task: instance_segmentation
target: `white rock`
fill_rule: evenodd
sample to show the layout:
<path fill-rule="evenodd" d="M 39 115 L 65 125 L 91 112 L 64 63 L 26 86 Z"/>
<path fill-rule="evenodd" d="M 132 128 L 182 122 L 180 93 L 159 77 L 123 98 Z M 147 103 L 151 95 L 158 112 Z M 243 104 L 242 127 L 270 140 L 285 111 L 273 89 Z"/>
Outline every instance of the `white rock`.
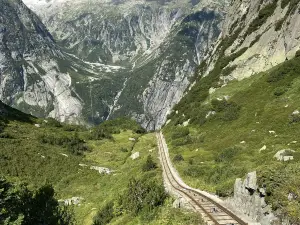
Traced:
<path fill-rule="evenodd" d="M 129 141 L 136 141 L 136 139 L 134 138 L 129 138 Z"/>
<path fill-rule="evenodd" d="M 68 155 L 67 154 L 59 153 L 63 156 L 68 157 Z"/>
<path fill-rule="evenodd" d="M 88 167 L 88 165 L 84 164 L 79 164 L 79 166 L 84 167 Z"/>
<path fill-rule="evenodd" d="M 35 127 L 40 128 L 41 127 L 40 124 L 35 124 Z"/>
<path fill-rule="evenodd" d="M 269 134 L 275 134 L 277 132 L 273 131 L 269 131 Z"/>
<path fill-rule="evenodd" d="M 184 128 L 185 127 L 189 125 L 190 119 L 188 120 L 184 122 L 183 123 Z"/>
<path fill-rule="evenodd" d="M 206 119 L 211 116 L 216 114 L 216 112 L 214 111 L 209 111 L 206 115 Z"/>
<path fill-rule="evenodd" d="M 138 152 L 136 152 L 134 153 L 129 157 L 133 160 L 134 160 L 140 157 L 140 153 Z"/>
<path fill-rule="evenodd" d="M 242 144 L 243 144 L 247 143 L 244 141 L 239 142 Z"/>
<path fill-rule="evenodd" d="M 284 156 L 283 159 L 283 161 L 289 161 L 294 160 L 294 157 L 292 156 Z"/>
<path fill-rule="evenodd" d="M 259 152 L 263 151 L 267 149 L 267 146 L 265 144 L 259 151 Z"/>
<path fill-rule="evenodd" d="M 298 115 L 300 113 L 299 110 L 295 110 L 292 114 L 293 115 Z"/>
<path fill-rule="evenodd" d="M 63 204 L 67 206 L 74 205 L 79 205 L 80 203 L 81 202 L 85 199 L 81 197 L 73 197 L 69 199 L 63 199 L 65 200 L 61 199 L 57 201 L 60 202 L 65 203 Z"/>
<path fill-rule="evenodd" d="M 209 94 L 213 94 L 216 90 L 216 88 L 212 87 L 209 89 Z"/>
<path fill-rule="evenodd" d="M 95 170 L 96 170 L 101 174 L 110 174 L 111 172 L 112 171 L 108 168 L 96 166 L 91 166 L 90 169 Z"/>
<path fill-rule="evenodd" d="M 294 159 L 292 155 L 290 154 L 295 152 L 296 151 L 289 149 L 284 149 L 279 151 L 274 155 L 274 159 L 275 158 L 279 161 L 287 161 L 292 160 Z"/>

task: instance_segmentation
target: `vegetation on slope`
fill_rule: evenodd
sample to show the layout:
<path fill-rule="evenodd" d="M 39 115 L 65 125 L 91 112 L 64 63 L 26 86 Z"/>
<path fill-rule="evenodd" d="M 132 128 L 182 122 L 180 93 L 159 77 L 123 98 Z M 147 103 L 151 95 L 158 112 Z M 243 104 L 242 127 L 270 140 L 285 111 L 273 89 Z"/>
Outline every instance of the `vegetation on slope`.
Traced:
<path fill-rule="evenodd" d="M 199 216 L 172 208 L 172 198 L 165 194 L 162 182 L 162 172 L 159 166 L 155 135 L 151 133 L 147 134 L 140 126 L 133 121 L 125 118 L 105 122 L 98 126 L 90 129 L 83 127 L 63 124 L 49 118 L 45 119 L 37 119 L 6 106 L 0 102 L 1 127 L 0 136 L 0 176 L 5 178 L 1 178 L 0 197 L 0 204 L 6 204 L 4 210 L 0 209 L 0 224 L 8 219 L 19 224 L 37 224 L 40 217 L 36 214 L 24 214 L 24 210 L 29 210 L 39 208 L 39 213 L 49 219 L 46 224 L 65 224 L 62 219 L 68 219 L 76 224 L 168 224 L 190 224 L 201 223 Z M 62 202 L 76 196 L 79 201 L 76 205 L 63 207 Z M 7 198 L 10 204 L 16 205 L 14 201 L 15 197 L 23 207 L 14 209 L 7 205 Z M 109 169 L 110 173 L 100 173 L 96 170 L 99 166 Z M 133 160 L 129 157 L 133 152 L 140 152 L 140 158 Z M 40 202 L 39 193 L 46 193 L 41 197 L 46 201 Z M 53 222 L 52 218 L 57 219 L 62 222 Z M 3 184 L 11 188 L 2 189 Z M 51 207 L 43 208 L 44 203 Z M 26 183 L 26 185 L 17 185 L 20 183 Z M 143 199 L 142 205 L 138 199 Z"/>
<path fill-rule="evenodd" d="M 64 207 L 59 205 L 58 201 L 54 197 L 54 189 L 49 185 L 45 185 L 40 188 L 34 192 L 29 190 L 24 184 L 16 184 L 8 182 L 5 178 L 0 178 L 0 224 L 22 224 L 26 225 L 39 224 L 51 224 L 70 225 L 74 224 L 74 219 L 73 221 L 72 214 Z"/>
<path fill-rule="evenodd" d="M 300 132 L 300 105 L 298 100 L 300 84 L 300 58 L 297 57 L 270 70 L 239 82 L 233 81 L 224 87 L 217 89 L 214 93 L 203 98 L 195 93 L 202 90 L 193 90 L 188 93 L 169 118 L 171 119 L 170 123 L 163 128 L 170 146 L 170 153 L 177 168 L 186 182 L 193 186 L 210 191 L 215 192 L 221 196 L 229 196 L 233 194 L 233 185 L 236 178 L 242 177 L 248 172 L 256 170 L 259 178 L 259 184 L 267 189 L 267 202 L 271 204 L 274 209 L 294 223 L 299 223 L 300 201 L 298 190 L 300 186 L 299 179 L 300 153 L 298 139 Z M 296 152 L 287 151 L 286 155 L 293 156 L 294 160 L 286 162 L 277 161 L 274 157 L 275 153 L 283 149 L 290 149 Z M 186 127 L 182 126 L 182 122 L 190 120 L 190 124 Z M 193 89 L 199 88 L 201 84 L 195 85 Z M 175 160 L 179 154 L 183 159 Z M 203 82 L 204 78 L 198 82 Z"/>

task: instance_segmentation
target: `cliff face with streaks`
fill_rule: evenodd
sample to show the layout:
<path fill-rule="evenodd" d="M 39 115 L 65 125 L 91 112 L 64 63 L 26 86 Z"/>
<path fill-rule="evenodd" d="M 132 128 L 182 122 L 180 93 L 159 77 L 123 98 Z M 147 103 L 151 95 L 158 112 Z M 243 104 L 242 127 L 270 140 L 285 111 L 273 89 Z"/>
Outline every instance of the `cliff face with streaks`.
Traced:
<path fill-rule="evenodd" d="M 220 33 L 220 25 L 224 14 L 222 10 L 227 1 L 119 1 L 72 1 L 64 0 L 41 1 L 23 0 L 27 5 L 38 14 L 53 36 L 59 46 L 68 52 L 68 57 L 79 58 L 87 65 L 94 68 L 102 66 L 110 69 L 93 73 L 92 79 L 85 79 L 77 81 L 73 74 L 79 72 L 67 70 L 74 81 L 71 86 L 81 99 L 82 105 L 81 115 L 91 123 L 97 123 L 110 118 L 127 115 L 136 119 L 148 129 L 158 129 L 165 122 L 167 113 L 181 98 L 193 77 L 195 68 L 202 60 Z"/>

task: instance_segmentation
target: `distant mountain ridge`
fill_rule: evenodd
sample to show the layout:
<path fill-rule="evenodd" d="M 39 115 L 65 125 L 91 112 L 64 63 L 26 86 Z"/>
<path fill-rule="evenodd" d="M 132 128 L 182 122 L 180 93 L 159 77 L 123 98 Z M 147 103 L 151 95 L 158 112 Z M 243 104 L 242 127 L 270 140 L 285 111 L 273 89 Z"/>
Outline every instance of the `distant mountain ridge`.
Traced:
<path fill-rule="evenodd" d="M 12 92 L 2 81 L 1 89 L 8 94 L 0 94 L 0 99 L 7 103 L 24 111 L 39 116 L 50 116 L 64 121 L 96 124 L 107 119 L 126 115 L 136 119 L 148 130 L 159 129 L 166 120 L 166 116 L 174 104 L 180 100 L 184 91 L 193 79 L 194 70 L 204 57 L 220 33 L 220 24 L 224 15 L 223 9 L 227 1 L 123 1 L 64 1 L 60 0 L 52 1 L 31 1 L 23 1 L 37 12 L 56 41 L 50 44 L 54 47 L 43 53 L 36 53 L 36 57 L 45 58 L 45 61 L 36 63 L 29 73 L 35 74 L 25 88 L 21 84 L 19 89 L 15 89 L 15 97 L 8 99 Z M 1 0 L 10 5 L 12 12 L 14 7 L 18 7 L 29 13 L 21 1 L 12 5 L 7 1 Z M 13 81 L 25 84 L 24 73 L 20 72 L 20 78 Z M 39 85 L 37 77 L 41 78 L 45 84 Z M 19 11 L 25 17 L 29 17 L 26 13 Z M 10 20 L 14 22 L 14 17 L 10 15 Z M 52 39 L 43 42 L 50 43 Z M 39 46 L 33 43 L 33 48 Z"/>

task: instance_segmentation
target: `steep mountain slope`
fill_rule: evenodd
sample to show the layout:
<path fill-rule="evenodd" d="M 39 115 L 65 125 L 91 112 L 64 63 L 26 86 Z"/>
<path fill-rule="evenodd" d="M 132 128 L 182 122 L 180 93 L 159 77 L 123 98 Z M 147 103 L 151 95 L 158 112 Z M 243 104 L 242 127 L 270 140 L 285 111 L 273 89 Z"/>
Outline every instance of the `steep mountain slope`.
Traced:
<path fill-rule="evenodd" d="M 64 59 L 64 55 L 56 45 L 52 37 L 36 15 L 29 10 L 21 1 L 13 1 L 1 0 L 0 19 L 0 79 L 0 99 L 7 103 L 25 111 L 40 116 L 49 115 L 56 117 L 60 116 L 62 120 L 70 119 L 71 121 L 80 120 L 81 109 L 82 107 L 80 102 L 77 98 L 72 96 L 72 91 L 70 87 L 71 79 L 67 73 L 60 72 L 58 65 L 58 60 Z M 63 99 L 68 99 L 68 104 L 63 103 Z"/>
<path fill-rule="evenodd" d="M 223 197 L 234 196 L 229 202 L 236 207 L 241 208 L 245 213 L 263 224 L 271 224 L 276 221 L 280 224 L 299 224 L 299 199 L 298 191 L 299 183 L 296 178 L 299 174 L 299 146 L 298 142 L 299 130 L 299 58 L 300 54 L 299 27 L 295 25 L 300 21 L 299 14 L 300 1 L 233 1 L 231 8 L 224 23 L 224 30 L 218 42 L 210 55 L 198 68 L 199 77 L 179 103 L 174 108 L 164 129 L 170 146 L 170 150 L 179 171 L 189 184 L 196 187 L 214 192 Z M 249 174 L 244 182 L 240 179 L 235 179 L 253 171 L 257 172 Z"/>
<path fill-rule="evenodd" d="M 174 224 L 203 224 L 199 215 L 172 208 L 173 199 L 164 192 L 161 169 L 158 163 L 155 134 L 142 134 L 143 130 L 135 121 L 122 118 L 114 121 L 108 121 L 90 130 L 82 126 L 69 125 L 50 119 L 39 119 L 23 113 L 4 104 L 0 101 L 0 185 L 1 189 L 0 202 L 1 209 L 0 224 L 41 224 L 74 224 L 91 225 L 96 214 L 110 202 L 114 202 L 113 216 L 105 214 L 104 218 L 108 223 L 107 219 L 111 220 L 111 224 L 164 224 L 170 222 Z M 138 195 L 146 201 L 139 205 L 139 211 L 134 211 L 132 205 L 126 203 L 126 211 L 120 201 L 128 201 L 128 196 L 134 194 L 134 184 L 139 185 L 135 190 L 143 190 Z M 55 196 L 64 210 L 60 210 L 55 216 L 63 215 L 63 219 L 70 219 L 75 222 L 62 223 L 62 219 L 58 222 L 49 219 L 52 215 L 50 210 L 57 206 L 57 201 L 52 199 L 54 192 L 48 185 L 53 185 L 55 192 Z M 9 181 L 19 184 L 10 188 L 6 183 L 3 176 Z M 133 161 L 130 157 L 131 153 L 139 152 L 139 157 Z M 27 184 L 29 190 L 40 190 L 32 197 L 31 192 L 26 189 L 23 183 Z M 145 167 L 149 157 L 151 161 L 152 168 Z M 98 216 L 99 221 L 104 217 Z M 158 194 L 163 198 L 157 198 Z M 67 214 L 65 210 L 72 213 Z"/>
<path fill-rule="evenodd" d="M 267 70 L 295 56 L 296 51 L 300 49 L 300 30 L 299 25 L 300 21 L 299 6 L 299 1 L 278 0 L 270 1 L 249 1 L 245 0 L 241 1 L 234 1 L 228 12 L 227 16 L 225 20 L 222 32 L 222 36 L 218 46 L 225 44 L 222 40 L 235 36 L 232 43 L 227 45 L 224 54 L 226 56 L 237 54 L 236 57 L 232 58 L 227 68 L 231 68 L 231 72 L 222 77 L 223 80 L 234 79 L 240 80 L 259 72 Z M 213 57 L 208 61 L 211 65 L 220 56 L 218 47 L 212 53 Z"/>
<path fill-rule="evenodd" d="M 166 115 L 173 105 L 178 102 L 193 77 L 195 66 L 200 63 L 212 44 L 220 34 L 219 28 L 224 14 L 222 10 L 228 1 L 130 1 L 95 1 L 91 0 L 63 1 L 59 0 L 47 1 L 39 1 L 25 0 L 24 2 L 36 12 L 41 18 L 60 45 L 67 49 L 69 53 L 90 62 L 98 64 L 106 64 L 123 67 L 124 71 L 115 71 L 107 76 L 113 81 L 102 83 L 95 79 L 87 83 L 79 82 L 74 85 L 77 92 L 85 104 L 82 114 L 91 122 L 96 123 L 109 118 L 113 118 L 122 115 L 129 115 L 135 118 L 148 129 L 158 129 L 165 121 Z"/>

